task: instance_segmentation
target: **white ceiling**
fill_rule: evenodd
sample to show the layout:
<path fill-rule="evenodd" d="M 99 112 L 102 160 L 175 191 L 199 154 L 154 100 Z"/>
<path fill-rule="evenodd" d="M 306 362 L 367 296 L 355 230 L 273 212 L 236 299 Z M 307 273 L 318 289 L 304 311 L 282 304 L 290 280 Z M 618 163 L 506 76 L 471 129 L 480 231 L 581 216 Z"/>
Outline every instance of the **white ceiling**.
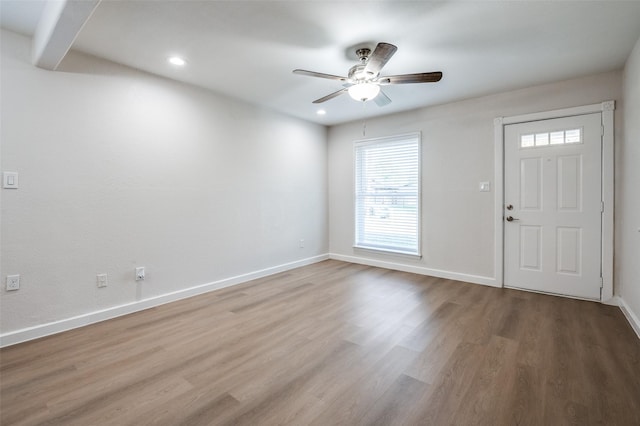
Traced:
<path fill-rule="evenodd" d="M 307 120 L 329 125 L 523 87 L 622 68 L 640 34 L 640 1 L 395 1 L 230 1 L 102 0 L 73 43 L 73 49 L 166 77 L 190 83 Z M 369 101 L 363 105 L 344 95 L 320 105 L 328 112 L 324 117 L 316 115 L 318 107 L 310 102 L 341 88 L 340 82 L 291 74 L 293 69 L 300 68 L 344 76 L 354 63 L 352 46 L 381 41 L 398 45 L 398 51 L 382 71 L 381 75 L 441 71 L 445 74 L 439 83 L 386 86 L 384 90 L 394 102 L 382 108 Z M 31 36 L 34 32 L 45 2 L 36 0 L 0 0 L 2 27 Z M 165 62 L 169 55 L 180 55 L 188 61 L 187 66 L 179 69 Z"/>

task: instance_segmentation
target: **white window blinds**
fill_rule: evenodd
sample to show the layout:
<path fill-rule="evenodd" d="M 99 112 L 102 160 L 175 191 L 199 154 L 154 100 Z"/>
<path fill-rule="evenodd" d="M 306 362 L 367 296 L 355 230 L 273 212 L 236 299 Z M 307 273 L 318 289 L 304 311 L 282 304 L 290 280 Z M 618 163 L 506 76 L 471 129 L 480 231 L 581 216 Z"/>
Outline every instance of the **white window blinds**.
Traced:
<path fill-rule="evenodd" d="M 420 133 L 406 135 L 357 141 L 355 145 L 355 247 L 415 255 L 420 255 Z"/>

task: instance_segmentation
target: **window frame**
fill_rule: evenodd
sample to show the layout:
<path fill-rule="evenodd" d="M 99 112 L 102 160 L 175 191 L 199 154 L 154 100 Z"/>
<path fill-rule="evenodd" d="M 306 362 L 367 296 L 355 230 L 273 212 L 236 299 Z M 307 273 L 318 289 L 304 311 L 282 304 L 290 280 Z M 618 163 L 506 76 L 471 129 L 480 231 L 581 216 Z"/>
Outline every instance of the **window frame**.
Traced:
<path fill-rule="evenodd" d="M 356 250 L 370 251 L 375 253 L 396 255 L 420 259 L 422 258 L 422 143 L 422 137 L 421 132 L 414 132 L 383 137 L 354 140 L 353 145 L 353 175 L 354 179 L 352 188 L 353 192 L 353 218 L 354 222 L 353 247 Z M 386 143 L 392 144 L 405 141 L 417 143 L 417 167 L 416 190 L 415 194 L 417 211 L 416 216 L 416 244 L 415 251 L 411 250 L 406 250 L 400 247 L 396 247 L 362 243 L 358 238 L 361 233 L 361 225 L 359 221 L 358 211 L 359 205 L 359 164 L 359 152 L 363 146 L 372 145 L 380 146 Z"/>

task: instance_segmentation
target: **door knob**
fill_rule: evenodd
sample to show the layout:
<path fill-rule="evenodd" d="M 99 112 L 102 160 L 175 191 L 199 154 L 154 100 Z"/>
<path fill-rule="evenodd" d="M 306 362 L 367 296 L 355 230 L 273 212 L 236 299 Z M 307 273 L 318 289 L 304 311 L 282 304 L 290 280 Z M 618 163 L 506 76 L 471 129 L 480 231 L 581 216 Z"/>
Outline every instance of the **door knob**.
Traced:
<path fill-rule="evenodd" d="M 515 221 L 520 220 L 511 216 L 507 216 L 506 219 L 509 222 Z"/>

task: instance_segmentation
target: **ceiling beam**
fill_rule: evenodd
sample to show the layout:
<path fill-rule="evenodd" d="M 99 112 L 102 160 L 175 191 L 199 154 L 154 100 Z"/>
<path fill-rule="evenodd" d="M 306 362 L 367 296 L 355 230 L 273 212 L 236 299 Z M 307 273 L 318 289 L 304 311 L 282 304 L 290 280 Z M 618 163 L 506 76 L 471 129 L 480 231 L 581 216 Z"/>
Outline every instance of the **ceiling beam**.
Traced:
<path fill-rule="evenodd" d="M 32 63 L 38 67 L 50 70 L 55 70 L 71 47 L 75 39 L 101 0 L 57 0 L 47 2 L 41 16 L 33 38 L 32 51 Z"/>

